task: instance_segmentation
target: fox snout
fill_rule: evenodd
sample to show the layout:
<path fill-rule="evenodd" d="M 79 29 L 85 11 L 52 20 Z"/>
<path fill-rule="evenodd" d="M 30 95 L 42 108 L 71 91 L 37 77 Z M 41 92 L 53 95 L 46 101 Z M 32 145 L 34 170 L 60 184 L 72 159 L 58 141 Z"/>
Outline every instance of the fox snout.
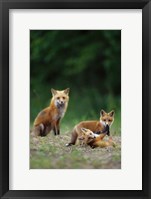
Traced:
<path fill-rule="evenodd" d="M 63 107 L 64 107 L 64 106 L 66 102 L 63 98 L 57 98 L 55 101 L 55 103 L 58 108 Z"/>
<path fill-rule="evenodd" d="M 64 103 L 62 102 L 57 102 L 56 104 L 58 108 L 64 107 Z"/>
<path fill-rule="evenodd" d="M 60 100 L 56 102 L 60 105 L 64 105 L 65 102 L 64 101 L 60 101 Z"/>

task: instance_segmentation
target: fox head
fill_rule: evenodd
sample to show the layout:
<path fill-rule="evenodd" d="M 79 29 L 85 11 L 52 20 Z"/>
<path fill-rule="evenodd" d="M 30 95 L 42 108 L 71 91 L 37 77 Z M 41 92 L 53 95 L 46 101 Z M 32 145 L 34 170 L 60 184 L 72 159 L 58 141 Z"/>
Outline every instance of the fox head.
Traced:
<path fill-rule="evenodd" d="M 100 123 L 102 123 L 106 128 L 106 126 L 110 127 L 114 121 L 114 116 L 115 112 L 112 110 L 111 112 L 107 113 L 103 110 L 101 110 L 100 115 Z"/>
<path fill-rule="evenodd" d="M 53 98 L 52 96 L 52 101 L 54 102 L 55 106 L 59 108 L 63 107 L 67 105 L 69 100 L 69 93 L 70 89 L 68 88 L 64 90 L 61 91 L 57 90 L 56 90 L 52 88 L 51 90 L 52 94 Z"/>
<path fill-rule="evenodd" d="M 95 138 L 96 138 L 95 134 L 90 130 L 85 128 L 81 128 L 82 136 L 78 138 L 80 139 L 78 140 L 84 140 L 88 143 L 94 139 Z"/>

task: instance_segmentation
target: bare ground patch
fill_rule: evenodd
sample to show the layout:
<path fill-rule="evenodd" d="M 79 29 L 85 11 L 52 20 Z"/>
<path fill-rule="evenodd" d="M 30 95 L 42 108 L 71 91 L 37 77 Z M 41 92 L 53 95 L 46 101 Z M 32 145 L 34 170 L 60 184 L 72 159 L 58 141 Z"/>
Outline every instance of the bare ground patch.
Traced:
<path fill-rule="evenodd" d="M 54 136 L 51 132 L 48 136 L 44 137 L 31 137 L 30 140 L 30 168 L 33 169 L 120 169 L 121 167 L 121 137 L 119 136 L 113 136 L 113 138 L 116 143 L 116 147 L 98 148 L 93 149 L 88 146 L 79 146 L 77 145 L 69 147 L 67 147 L 64 145 L 70 141 L 71 134 L 68 132 L 65 133 L 59 136 Z"/>

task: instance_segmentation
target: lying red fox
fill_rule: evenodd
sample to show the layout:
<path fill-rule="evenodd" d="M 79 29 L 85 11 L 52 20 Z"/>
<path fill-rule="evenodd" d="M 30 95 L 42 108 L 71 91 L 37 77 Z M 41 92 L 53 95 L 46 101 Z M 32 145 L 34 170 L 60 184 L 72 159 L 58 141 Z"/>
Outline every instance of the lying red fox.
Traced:
<path fill-rule="evenodd" d="M 111 138 L 110 136 L 108 141 L 104 141 L 103 138 L 107 135 L 104 133 L 105 134 L 101 134 L 99 135 L 94 133 L 90 130 L 85 128 L 81 128 L 82 133 L 81 137 L 78 138 L 80 142 L 80 144 L 84 145 L 88 145 L 92 147 L 92 148 L 99 147 L 104 148 L 102 147 L 114 146 L 115 148 L 115 143 L 113 141 L 112 136 Z"/>
<path fill-rule="evenodd" d="M 97 134 L 101 134 L 100 137 L 101 138 L 103 139 L 106 134 L 107 135 L 110 136 L 109 128 L 112 124 L 114 120 L 114 111 L 112 111 L 108 113 L 107 113 L 103 110 L 101 110 L 100 115 L 100 120 L 98 121 L 85 121 L 81 122 L 74 127 L 72 131 L 72 134 L 70 143 L 66 144 L 66 146 L 74 145 L 76 143 L 77 139 L 77 138 L 82 136 L 82 131 L 81 129 L 83 128 L 88 129 L 93 133 Z M 102 137 L 103 135 L 103 138 Z"/>

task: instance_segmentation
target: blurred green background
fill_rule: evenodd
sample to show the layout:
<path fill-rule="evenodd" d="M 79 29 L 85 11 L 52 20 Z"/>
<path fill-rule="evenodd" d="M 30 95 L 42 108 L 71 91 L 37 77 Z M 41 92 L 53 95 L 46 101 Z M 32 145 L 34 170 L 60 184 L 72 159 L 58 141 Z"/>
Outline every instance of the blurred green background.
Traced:
<path fill-rule="evenodd" d="M 101 109 L 104 109 L 107 113 L 113 109 L 115 110 L 115 121 L 112 128 L 113 134 L 120 134 L 121 128 L 121 30 L 31 30 L 30 33 L 30 122 L 32 127 L 33 122 L 39 111 L 48 106 L 51 98 L 51 88 L 58 90 L 63 90 L 66 88 L 70 88 L 70 97 L 68 109 L 61 123 L 61 132 L 70 131 L 73 127 L 73 126 L 82 120 L 94 120 L 99 119 Z"/>

